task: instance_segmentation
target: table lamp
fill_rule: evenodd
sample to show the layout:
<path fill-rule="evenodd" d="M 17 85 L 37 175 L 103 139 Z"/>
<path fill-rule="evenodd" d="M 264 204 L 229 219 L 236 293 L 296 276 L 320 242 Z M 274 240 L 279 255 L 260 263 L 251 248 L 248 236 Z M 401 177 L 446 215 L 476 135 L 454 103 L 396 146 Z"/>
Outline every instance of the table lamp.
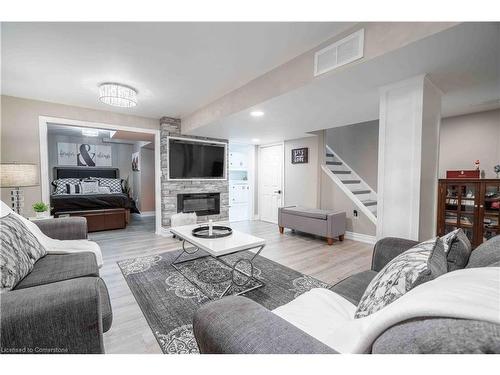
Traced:
<path fill-rule="evenodd" d="M 0 187 L 5 188 L 15 188 L 11 190 L 11 201 L 12 209 L 20 215 L 24 204 L 24 197 L 22 187 L 36 186 L 39 184 L 38 177 L 38 167 L 36 164 L 22 163 L 0 163 Z"/>

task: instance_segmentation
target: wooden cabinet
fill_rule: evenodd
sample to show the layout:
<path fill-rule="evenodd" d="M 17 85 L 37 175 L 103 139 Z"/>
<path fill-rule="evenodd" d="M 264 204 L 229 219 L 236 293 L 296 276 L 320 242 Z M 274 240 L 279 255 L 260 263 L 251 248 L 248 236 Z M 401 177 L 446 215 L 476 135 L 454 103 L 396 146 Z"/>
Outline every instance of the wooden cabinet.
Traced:
<path fill-rule="evenodd" d="M 438 191 L 438 206 L 437 229 L 438 235 L 443 235 L 458 228 L 462 228 L 471 242 L 474 248 L 493 236 L 500 234 L 499 224 L 500 214 L 500 179 L 440 179 Z"/>

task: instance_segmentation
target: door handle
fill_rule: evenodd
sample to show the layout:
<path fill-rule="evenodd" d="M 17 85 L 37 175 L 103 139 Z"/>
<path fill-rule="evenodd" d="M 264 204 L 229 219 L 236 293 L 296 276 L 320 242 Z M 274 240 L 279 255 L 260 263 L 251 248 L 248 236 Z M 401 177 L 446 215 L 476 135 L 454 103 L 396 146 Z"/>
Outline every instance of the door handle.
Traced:
<path fill-rule="evenodd" d="M 281 194 L 281 190 L 276 190 L 278 191 L 274 191 L 274 193 Z"/>

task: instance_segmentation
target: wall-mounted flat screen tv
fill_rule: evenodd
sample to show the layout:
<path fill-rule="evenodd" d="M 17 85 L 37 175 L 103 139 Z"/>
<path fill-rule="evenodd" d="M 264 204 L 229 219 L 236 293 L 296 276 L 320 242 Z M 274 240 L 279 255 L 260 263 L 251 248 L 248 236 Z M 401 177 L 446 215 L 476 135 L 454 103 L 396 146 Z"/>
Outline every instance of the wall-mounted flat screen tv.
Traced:
<path fill-rule="evenodd" d="M 169 179 L 225 179 L 224 169 L 226 149 L 225 144 L 219 143 L 214 143 L 184 139 L 176 138 L 169 138 Z"/>

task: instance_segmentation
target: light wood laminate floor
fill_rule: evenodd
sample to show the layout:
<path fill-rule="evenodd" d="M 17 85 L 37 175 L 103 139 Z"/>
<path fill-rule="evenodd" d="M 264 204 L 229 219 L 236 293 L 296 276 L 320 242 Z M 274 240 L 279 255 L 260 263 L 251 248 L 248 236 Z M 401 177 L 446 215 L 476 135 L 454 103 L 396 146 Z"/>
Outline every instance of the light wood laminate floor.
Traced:
<path fill-rule="evenodd" d="M 116 262 L 122 260 L 180 249 L 180 242 L 171 238 L 154 235 L 154 217 L 134 218 L 126 229 L 96 233 L 92 233 L 88 236 L 100 245 L 105 263 L 100 272 L 108 287 L 113 311 L 113 323 L 111 329 L 103 335 L 106 353 L 162 353 Z M 328 246 L 324 240 L 315 237 L 286 230 L 284 235 L 279 234 L 277 225 L 259 221 L 232 222 L 232 228 L 266 239 L 266 246 L 261 255 L 300 272 L 314 277 L 329 284 L 333 284 L 354 273 L 369 269 L 373 245 L 347 240 L 340 242 L 335 242 L 333 246 Z"/>

